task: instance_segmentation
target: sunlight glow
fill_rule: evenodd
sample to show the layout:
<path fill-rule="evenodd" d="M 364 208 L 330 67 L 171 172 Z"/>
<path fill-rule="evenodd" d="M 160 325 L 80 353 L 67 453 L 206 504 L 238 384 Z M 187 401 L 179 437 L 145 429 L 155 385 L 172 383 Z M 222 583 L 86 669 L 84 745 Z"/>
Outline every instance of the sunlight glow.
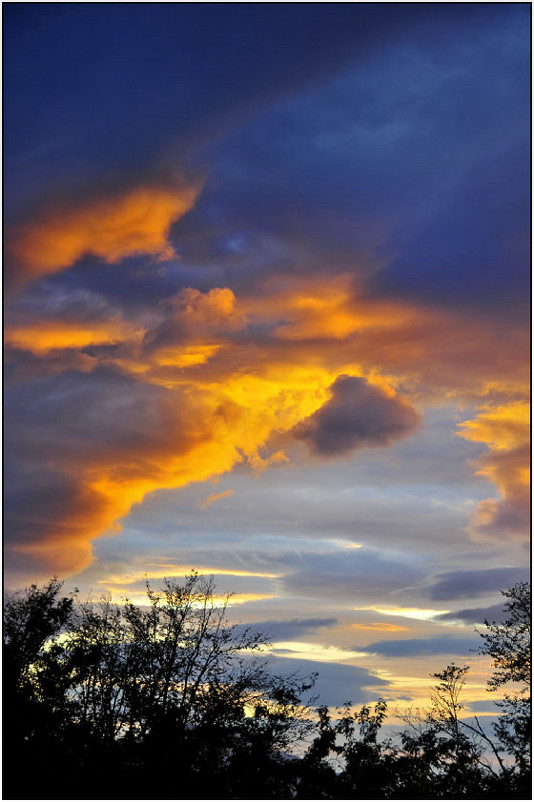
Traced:
<path fill-rule="evenodd" d="M 170 564 L 166 565 L 160 565 L 155 568 L 148 566 L 144 571 L 134 571 L 122 574 L 108 576 L 107 578 L 99 580 L 100 584 L 111 583 L 115 585 L 129 585 L 144 579 L 168 579 L 183 578 L 192 571 L 192 567 L 183 565 Z M 283 574 L 276 573 L 260 572 L 248 570 L 233 569 L 214 567 L 197 566 L 193 569 L 202 575 L 217 575 L 245 577 L 272 578 L 279 578 Z"/>
<path fill-rule="evenodd" d="M 407 607 L 389 607 L 385 608 L 379 607 L 372 606 L 368 607 L 352 608 L 355 610 L 370 610 L 384 615 L 395 616 L 420 620 L 428 620 L 438 615 L 447 613 L 451 611 L 444 609 L 438 609 Z"/>
<path fill-rule="evenodd" d="M 313 643 L 296 641 L 276 641 L 272 646 L 273 652 L 279 653 L 284 651 L 277 656 L 329 662 L 334 662 L 368 658 L 369 654 L 365 652 L 359 652 L 343 649 L 339 647 Z"/>

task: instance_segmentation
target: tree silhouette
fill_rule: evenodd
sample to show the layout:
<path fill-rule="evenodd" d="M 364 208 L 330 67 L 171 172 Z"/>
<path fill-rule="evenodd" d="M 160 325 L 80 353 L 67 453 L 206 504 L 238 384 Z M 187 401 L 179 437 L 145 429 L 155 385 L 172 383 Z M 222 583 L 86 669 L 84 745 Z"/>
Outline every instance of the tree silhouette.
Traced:
<path fill-rule="evenodd" d="M 436 674 L 427 716 L 405 721 L 409 725 L 393 739 L 380 735 L 388 713 L 384 699 L 355 711 L 350 703 L 334 711 L 322 705 L 313 713 L 302 697 L 312 689 L 314 677 L 274 676 L 264 658 L 265 638 L 256 632 L 229 624 L 226 615 L 227 598 L 217 597 L 213 580 L 193 572 L 181 582 L 167 580 L 158 592 L 147 585 L 147 604 L 139 607 L 126 599 L 121 606 L 104 597 L 97 603 L 77 603 L 75 595 L 61 596 L 62 582 L 53 578 L 42 589 L 34 585 L 6 600 L 4 607 L 4 798 L 19 799 L 152 799 L 430 799 L 434 798 L 513 799 L 529 798 L 528 719 L 529 644 L 528 587 L 522 583 L 507 591 L 504 623 L 487 623 L 481 651 L 492 658 L 495 670 L 489 684 L 491 690 L 514 684 L 506 693 L 493 738 L 475 719 L 464 719 L 461 693 L 468 667 L 452 664 Z"/>
<path fill-rule="evenodd" d="M 530 682 L 531 672 L 531 608 L 530 585 L 521 581 L 508 590 L 501 592 L 508 601 L 504 604 L 505 620 L 501 623 L 485 621 L 486 631 L 480 633 L 485 643 L 480 648 L 480 652 L 491 657 L 495 669 L 488 683 L 489 690 L 494 692 L 512 684 L 514 689 L 505 691 L 503 700 L 495 703 L 504 710 L 495 726 L 495 733 L 507 752 L 513 757 L 517 771 L 516 775 L 521 787 L 526 788 L 530 783 L 531 762 L 530 758 L 531 714 Z"/>

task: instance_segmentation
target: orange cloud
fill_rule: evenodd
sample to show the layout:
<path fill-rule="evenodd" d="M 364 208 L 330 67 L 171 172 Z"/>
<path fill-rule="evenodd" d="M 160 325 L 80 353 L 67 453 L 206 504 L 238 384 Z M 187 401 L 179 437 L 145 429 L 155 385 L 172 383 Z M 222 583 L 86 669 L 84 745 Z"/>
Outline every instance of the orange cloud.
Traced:
<path fill-rule="evenodd" d="M 15 326 L 7 329 L 5 336 L 5 343 L 12 347 L 29 351 L 35 354 L 43 354 L 55 349 L 80 349 L 92 345 L 112 344 L 142 337 L 143 331 L 132 326 L 119 319 L 111 319 L 106 321 L 82 323 L 78 323 L 74 321 L 44 321 L 31 325 Z"/>
<path fill-rule="evenodd" d="M 214 503 L 222 499 L 230 497 L 234 495 L 234 490 L 230 489 L 217 493 L 213 493 L 209 495 L 204 499 L 200 505 L 201 508 L 204 509 L 210 506 Z"/>
<path fill-rule="evenodd" d="M 68 477 L 72 487 L 47 494 L 57 500 L 46 524 L 25 520 L 24 533 L 10 549 L 32 556 L 40 566 L 66 573 L 82 569 L 91 561 L 91 540 L 116 530 L 118 521 L 149 493 L 204 481 L 231 470 L 244 461 L 257 471 L 288 459 L 283 450 L 268 451 L 273 438 L 287 434 L 332 402 L 334 382 L 344 376 L 353 383 L 358 376 L 381 400 L 386 430 L 389 414 L 403 404 L 435 402 L 510 395 L 503 404 L 482 410 L 476 420 L 462 424 L 462 436 L 491 445 L 489 458 L 477 468 L 496 483 L 505 500 L 517 511 L 517 501 L 524 498 L 527 465 L 518 456 L 525 430 L 525 411 L 518 399 L 524 391 L 522 359 L 510 359 L 510 334 L 491 333 L 488 325 L 408 305 L 357 298 L 346 275 L 328 281 L 293 279 L 251 297 L 239 298 L 226 286 L 204 292 L 187 287 L 155 310 L 154 319 L 143 327 L 126 324 L 113 312 L 106 322 L 84 324 L 47 322 L 35 327 L 16 325 L 8 330 L 8 343 L 30 349 L 46 366 L 46 351 L 62 348 L 69 350 L 113 342 L 117 348 L 95 353 L 87 370 L 104 375 L 106 385 L 114 375 L 126 384 L 103 398 L 100 384 L 95 398 L 101 415 L 110 420 L 110 429 L 100 440 L 91 434 L 101 425 L 81 391 L 75 396 L 78 421 L 68 421 L 69 396 L 58 394 L 57 431 L 74 432 L 62 454 L 53 438 L 45 452 L 43 471 L 51 470 Z M 150 388 L 150 400 L 136 413 L 130 402 Z M 493 504 L 502 504 L 502 500 L 490 500 L 478 513 L 496 520 Z M 41 447 L 42 428 L 35 441 Z M 44 460 L 40 451 L 34 461 Z"/>
<path fill-rule="evenodd" d="M 265 600 L 274 598 L 273 594 L 247 593 L 233 593 L 228 596 L 220 594 L 213 594 L 213 601 L 215 605 L 224 605 L 229 607 L 246 603 Z M 126 592 L 124 588 L 120 586 L 118 587 L 108 586 L 108 591 L 113 602 L 120 603 L 126 596 L 131 603 L 142 606 L 147 604 L 147 597 L 146 590 L 140 591 L 130 590 Z"/>
<path fill-rule="evenodd" d="M 460 424 L 460 436 L 471 441 L 485 443 L 490 451 L 478 460 L 477 474 L 493 482 L 501 495 L 501 499 L 489 498 L 479 502 L 471 531 L 475 538 L 501 541 L 504 536 L 528 538 L 530 525 L 530 405 L 522 400 L 492 408 L 485 407 L 476 418 Z"/>
<path fill-rule="evenodd" d="M 241 329 L 246 323 L 246 316 L 238 304 L 232 289 L 216 287 L 205 293 L 189 287 L 182 290 L 170 299 L 170 305 L 174 314 L 187 329 L 188 331 L 211 330 L 222 327 L 226 330 Z"/>
<path fill-rule="evenodd" d="M 275 321 L 284 321 L 275 325 L 274 336 L 282 340 L 343 339 L 356 332 L 375 329 L 388 330 L 407 323 L 416 314 L 408 305 L 357 299 L 354 292 L 352 277 L 346 273 L 326 281 L 319 279 L 294 279 L 286 281 L 282 286 L 266 287 L 266 293 L 259 297 L 247 299 L 243 304 L 247 312 L 262 319 L 271 317 Z"/>
<path fill-rule="evenodd" d="M 14 227 L 7 234 L 6 266 L 15 284 L 58 272 L 70 266 L 86 254 L 93 254 L 108 263 L 114 263 L 133 255 L 146 254 L 158 259 L 170 259 L 176 255 L 168 240 L 170 226 L 194 206 L 200 187 L 192 186 L 173 189 L 146 186 L 124 192 L 113 197 L 97 198 L 72 204 L 60 204 L 44 210 L 34 219 Z"/>
<path fill-rule="evenodd" d="M 530 405 L 522 400 L 493 408 L 486 408 L 473 420 L 464 421 L 459 425 L 461 437 L 474 442 L 481 442 L 498 451 L 508 450 L 522 445 L 529 440 L 530 426 Z"/>
<path fill-rule="evenodd" d="M 256 468 L 269 465 L 269 458 L 258 455 L 273 431 L 287 431 L 322 404 L 327 396 L 332 377 L 326 370 L 319 374 L 315 371 L 288 367 L 270 371 L 268 375 L 229 375 L 225 381 L 194 383 L 186 380 L 179 386 L 161 389 L 161 399 L 156 406 L 142 410 L 144 431 L 137 433 L 137 419 L 128 420 L 131 414 L 126 403 L 112 397 L 106 410 L 107 399 L 101 398 L 101 414 L 121 414 L 127 429 L 99 444 L 88 431 L 88 440 L 79 444 L 73 456 L 69 450 L 64 458 L 55 458 L 62 471 L 66 471 L 73 486 L 58 496 L 48 524 L 42 524 L 37 530 L 30 520 L 25 525 L 23 536 L 10 548 L 12 552 L 30 556 L 44 569 L 70 573 L 81 569 L 91 562 L 91 541 L 100 535 L 116 531 L 116 523 L 149 493 L 156 490 L 182 487 L 192 482 L 199 482 L 229 471 L 237 464 L 246 460 Z M 76 396 L 77 405 L 85 403 L 78 392 Z M 81 423 L 69 424 L 76 432 Z M 58 444 L 51 444 L 51 453 L 58 449 Z M 134 386 L 127 393 L 136 393 Z M 67 407 L 70 400 L 61 400 Z"/>

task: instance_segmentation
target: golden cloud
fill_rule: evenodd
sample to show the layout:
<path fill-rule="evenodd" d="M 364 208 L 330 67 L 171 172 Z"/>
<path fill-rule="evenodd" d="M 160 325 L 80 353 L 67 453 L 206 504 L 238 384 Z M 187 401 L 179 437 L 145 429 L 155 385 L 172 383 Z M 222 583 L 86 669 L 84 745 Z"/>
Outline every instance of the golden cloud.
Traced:
<path fill-rule="evenodd" d="M 523 400 L 493 407 L 483 407 L 475 419 L 461 423 L 459 435 L 465 439 L 486 444 L 490 451 L 478 460 L 476 473 L 488 479 L 495 484 L 500 494 L 501 499 L 489 498 L 479 502 L 471 531 L 475 538 L 479 538 L 500 541 L 505 537 L 528 538 L 530 525 L 530 405 Z"/>
<path fill-rule="evenodd" d="M 256 297 L 246 299 L 243 304 L 247 313 L 263 320 L 271 318 L 275 324 L 273 335 L 280 340 L 343 339 L 356 332 L 378 330 L 389 330 L 407 324 L 417 312 L 406 304 L 364 300 L 355 297 L 352 277 L 346 273 L 328 280 L 291 278 L 265 287 L 265 292 Z"/>
<path fill-rule="evenodd" d="M 163 388 L 159 407 L 146 409 L 147 434 L 139 437 L 133 422 L 131 433 L 103 443 L 81 443 L 79 452 L 62 467 L 77 489 L 57 502 L 60 507 L 48 526 L 37 531 L 29 521 L 23 538 L 11 550 L 31 556 L 44 567 L 70 573 L 84 568 L 91 560 L 91 541 L 100 535 L 117 531 L 116 523 L 149 493 L 156 490 L 182 487 L 192 482 L 199 482 L 229 471 L 238 463 L 249 460 L 255 469 L 267 466 L 271 460 L 258 454 L 273 431 L 288 431 L 301 419 L 317 409 L 326 398 L 332 377 L 326 370 L 321 373 L 298 368 L 280 369 L 263 376 L 240 375 L 229 376 L 225 382 L 183 382 L 179 387 Z M 111 407 L 127 418 L 129 413 L 118 401 Z M 274 460 L 284 459 L 282 455 L 274 454 Z M 80 420 L 73 427 L 85 426 Z M 62 466 L 60 457 L 54 460 Z"/>
<path fill-rule="evenodd" d="M 481 442 L 498 451 L 507 450 L 520 446 L 529 441 L 530 425 L 530 405 L 524 401 L 517 401 L 493 408 L 489 407 L 482 408 L 482 410 L 475 419 L 462 422 L 459 426 L 461 437 L 474 442 Z"/>
<path fill-rule="evenodd" d="M 510 394 L 505 405 L 484 408 L 474 421 L 462 424 L 462 437 L 490 444 L 490 460 L 479 464 L 478 470 L 493 481 L 512 506 L 524 495 L 527 463 L 518 454 L 526 431 L 525 407 L 520 399 L 525 390 L 523 357 L 509 346 L 515 335 L 490 330 L 490 325 L 407 304 L 364 299 L 356 295 L 346 275 L 328 281 L 293 279 L 272 285 L 254 297 L 237 298 L 228 287 L 216 287 L 204 293 L 190 287 L 180 291 L 159 308 L 154 322 L 142 328 L 126 324 L 111 312 L 108 321 L 92 324 L 48 322 L 8 330 L 8 343 L 31 349 L 37 358 L 50 349 L 71 349 L 114 342 L 117 348 L 93 356 L 93 369 L 128 378 L 127 399 L 147 388 L 156 391 L 158 400 L 142 409 L 142 425 L 129 411 L 128 400 L 111 400 L 103 413 L 125 431 L 97 442 L 89 437 L 94 421 L 77 394 L 80 419 L 71 425 L 80 442 L 76 456 L 61 457 L 51 439 L 48 459 L 54 459 L 54 470 L 69 476 L 77 491 L 60 497 L 62 506 L 47 526 L 33 535 L 31 522 L 13 550 L 30 554 L 42 565 L 64 573 L 79 570 L 91 561 L 91 540 L 116 530 L 117 522 L 154 490 L 180 487 L 219 476 L 245 461 L 256 471 L 288 460 L 283 450 L 268 451 L 274 437 L 285 436 L 332 401 L 335 381 L 360 378 L 379 390 L 385 415 L 402 404 L 438 402 Z M 118 245 L 106 247 L 109 258 L 122 252 Z M 69 399 L 65 397 L 65 408 L 56 414 L 66 416 Z M 487 505 L 479 514 L 493 515 Z"/>
<path fill-rule="evenodd" d="M 147 186 L 123 192 L 112 197 L 99 197 L 83 202 L 56 205 L 43 210 L 32 220 L 13 227 L 7 234 L 6 266 L 16 284 L 66 269 L 86 254 L 93 254 L 108 263 L 114 263 L 133 255 L 145 254 L 157 259 L 170 259 L 176 255 L 168 239 L 170 226 L 193 207 L 200 190 L 197 185 L 175 189 Z"/>
<path fill-rule="evenodd" d="M 90 322 L 86 324 L 73 321 L 42 321 L 38 323 L 8 327 L 5 334 L 5 344 L 15 348 L 29 351 L 35 354 L 43 354 L 53 350 L 72 349 L 81 349 L 93 345 L 108 345 L 142 338 L 143 331 L 119 319 L 112 319 L 104 321 Z"/>

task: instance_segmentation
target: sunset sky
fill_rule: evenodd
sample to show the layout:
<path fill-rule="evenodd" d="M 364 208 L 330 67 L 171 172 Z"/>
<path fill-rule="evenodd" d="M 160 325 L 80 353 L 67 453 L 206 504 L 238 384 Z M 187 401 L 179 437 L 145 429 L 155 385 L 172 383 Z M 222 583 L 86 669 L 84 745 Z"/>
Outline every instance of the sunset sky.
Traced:
<path fill-rule="evenodd" d="M 86 595 L 142 598 L 146 574 L 153 585 L 194 568 L 214 575 L 219 593 L 234 591 L 228 615 L 272 636 L 276 670 L 320 671 L 319 700 L 329 705 L 386 698 L 394 705 L 423 703 L 432 673 L 453 660 L 470 663 L 469 711 L 492 712 L 485 690 L 488 663 L 471 651 L 480 642 L 472 626 L 498 613 L 501 590 L 528 576 L 529 494 L 530 4 L 5 4 L 4 8 L 5 152 L 5 570 L 8 590 L 58 575 Z"/>

